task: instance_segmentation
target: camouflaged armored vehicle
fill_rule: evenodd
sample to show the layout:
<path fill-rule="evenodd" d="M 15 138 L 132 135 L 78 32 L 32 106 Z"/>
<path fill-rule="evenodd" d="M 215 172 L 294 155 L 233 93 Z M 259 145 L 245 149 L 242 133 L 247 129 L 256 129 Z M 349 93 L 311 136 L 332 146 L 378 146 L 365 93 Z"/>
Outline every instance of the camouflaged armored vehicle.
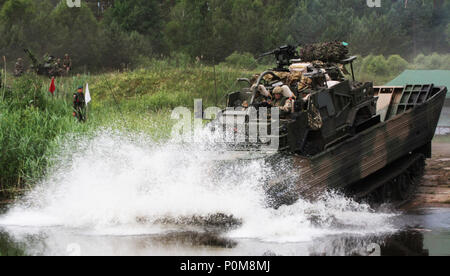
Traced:
<path fill-rule="evenodd" d="M 30 67 L 31 71 L 32 71 L 39 75 L 43 75 L 49 77 L 54 77 L 63 76 L 65 72 L 60 61 L 60 59 L 58 59 L 52 56 L 46 55 L 44 58 L 44 62 L 40 63 L 37 59 L 31 52 L 30 50 L 26 49 L 24 49 L 25 52 L 31 60 L 32 64 Z"/>
<path fill-rule="evenodd" d="M 274 54 L 277 59 L 277 67 L 254 77 L 253 80 L 239 79 L 246 87 L 241 90 L 228 95 L 227 108 L 218 114 L 218 118 L 212 124 L 214 130 L 220 129 L 229 132 L 230 124 L 235 137 L 241 136 L 240 140 L 229 141 L 230 148 L 248 155 L 252 152 L 265 152 L 266 156 L 282 156 L 289 159 L 292 169 L 299 172 L 299 177 L 293 184 L 291 179 L 278 179 L 269 184 L 267 190 L 270 196 L 283 198 L 277 205 L 295 202 L 298 197 L 314 198 L 328 190 L 336 190 L 343 191 L 357 199 L 378 203 L 389 201 L 398 203 L 406 201 L 424 166 L 424 160 L 431 157 L 431 145 L 447 92 L 447 88 L 428 84 L 407 85 L 403 87 L 374 87 L 371 82 L 363 83 L 354 80 L 353 62 L 357 57 L 348 57 L 345 46 L 336 44 L 332 46 L 339 50 L 332 56 L 322 56 L 319 47 L 309 46 L 309 53 L 297 52 L 295 47 L 284 46 L 268 54 Z M 277 86 L 289 87 L 286 96 L 294 102 L 292 110 L 281 112 L 279 121 L 268 110 L 268 115 L 261 116 L 261 108 L 271 108 L 270 95 Z M 349 64 L 352 78 L 345 78 Z M 251 134 L 252 130 L 259 134 L 256 140 Z"/>

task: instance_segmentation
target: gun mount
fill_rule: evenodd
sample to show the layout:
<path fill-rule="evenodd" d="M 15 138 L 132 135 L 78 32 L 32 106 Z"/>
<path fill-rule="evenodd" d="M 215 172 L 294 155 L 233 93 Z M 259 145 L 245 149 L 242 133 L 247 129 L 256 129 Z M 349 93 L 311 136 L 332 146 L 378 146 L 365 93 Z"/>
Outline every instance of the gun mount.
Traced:
<path fill-rule="evenodd" d="M 53 56 L 48 56 L 47 54 L 44 58 L 44 62 L 40 63 L 38 60 L 29 49 L 24 49 L 24 51 L 30 59 L 32 63 L 30 67 L 30 69 L 34 72 L 39 75 L 43 75 L 52 78 L 50 77 L 55 77 L 64 75 L 65 72 L 60 61 Z"/>
<path fill-rule="evenodd" d="M 272 70 L 276 71 L 287 71 L 289 70 L 284 67 L 292 65 L 291 61 L 299 58 L 299 56 L 297 52 L 296 47 L 289 45 L 284 45 L 270 52 L 265 53 L 260 56 L 259 55 L 259 59 L 267 56 L 274 55 L 277 61 L 277 67 Z"/>

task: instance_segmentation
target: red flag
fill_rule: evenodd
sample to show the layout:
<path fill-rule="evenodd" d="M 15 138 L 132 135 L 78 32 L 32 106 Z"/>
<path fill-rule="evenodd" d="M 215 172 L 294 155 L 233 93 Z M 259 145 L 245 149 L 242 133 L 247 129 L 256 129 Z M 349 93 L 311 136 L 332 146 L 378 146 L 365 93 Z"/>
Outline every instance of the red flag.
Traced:
<path fill-rule="evenodd" d="M 53 95 L 56 89 L 55 83 L 55 79 L 56 78 L 52 77 L 51 84 L 49 90 L 50 94 L 51 92 L 52 94 Z"/>

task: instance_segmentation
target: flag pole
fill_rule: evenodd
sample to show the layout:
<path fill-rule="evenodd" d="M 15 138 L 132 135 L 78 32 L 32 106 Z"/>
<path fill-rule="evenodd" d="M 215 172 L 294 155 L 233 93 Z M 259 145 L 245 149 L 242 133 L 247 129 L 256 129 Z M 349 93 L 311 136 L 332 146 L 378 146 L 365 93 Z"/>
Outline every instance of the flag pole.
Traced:
<path fill-rule="evenodd" d="M 92 100 L 90 91 L 89 87 L 89 83 L 86 83 L 85 94 L 84 93 L 85 101 L 85 106 L 86 104 L 85 110 L 86 120 L 87 120 L 89 115 L 88 115 L 90 110 L 89 105 L 89 104 Z"/>
<path fill-rule="evenodd" d="M 89 103 L 91 100 L 89 85 L 90 84 L 86 83 L 85 94 L 86 111 L 86 121 L 88 120 L 89 116 Z"/>
<path fill-rule="evenodd" d="M 88 121 L 89 117 L 89 105 L 90 104 L 86 103 L 86 121 Z"/>

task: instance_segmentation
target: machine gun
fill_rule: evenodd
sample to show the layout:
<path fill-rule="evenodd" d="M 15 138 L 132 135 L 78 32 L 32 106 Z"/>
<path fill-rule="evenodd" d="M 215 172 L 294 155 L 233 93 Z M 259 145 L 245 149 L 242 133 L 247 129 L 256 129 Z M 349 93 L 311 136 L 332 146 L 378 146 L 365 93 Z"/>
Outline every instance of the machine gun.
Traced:
<path fill-rule="evenodd" d="M 46 55 L 46 57 L 44 61 L 44 63 L 40 63 L 38 60 L 32 53 L 29 49 L 24 49 L 24 51 L 28 56 L 32 62 L 31 69 L 33 71 L 37 74 L 40 75 L 44 75 L 50 77 L 62 76 L 64 72 L 64 71 L 55 61 L 55 57 Z"/>
<path fill-rule="evenodd" d="M 262 54 L 259 58 L 259 59 L 270 55 L 275 55 L 277 62 L 277 67 L 273 69 L 275 70 L 273 71 L 287 71 L 289 70 L 284 67 L 292 65 L 290 64 L 292 64 L 291 60 L 298 59 L 299 57 L 298 53 L 295 46 L 287 45 L 278 48 L 270 52 Z"/>
<path fill-rule="evenodd" d="M 24 49 L 24 51 L 28 56 L 31 60 L 33 64 L 34 67 L 37 67 L 38 65 L 38 61 L 34 55 L 33 55 L 29 49 Z"/>

